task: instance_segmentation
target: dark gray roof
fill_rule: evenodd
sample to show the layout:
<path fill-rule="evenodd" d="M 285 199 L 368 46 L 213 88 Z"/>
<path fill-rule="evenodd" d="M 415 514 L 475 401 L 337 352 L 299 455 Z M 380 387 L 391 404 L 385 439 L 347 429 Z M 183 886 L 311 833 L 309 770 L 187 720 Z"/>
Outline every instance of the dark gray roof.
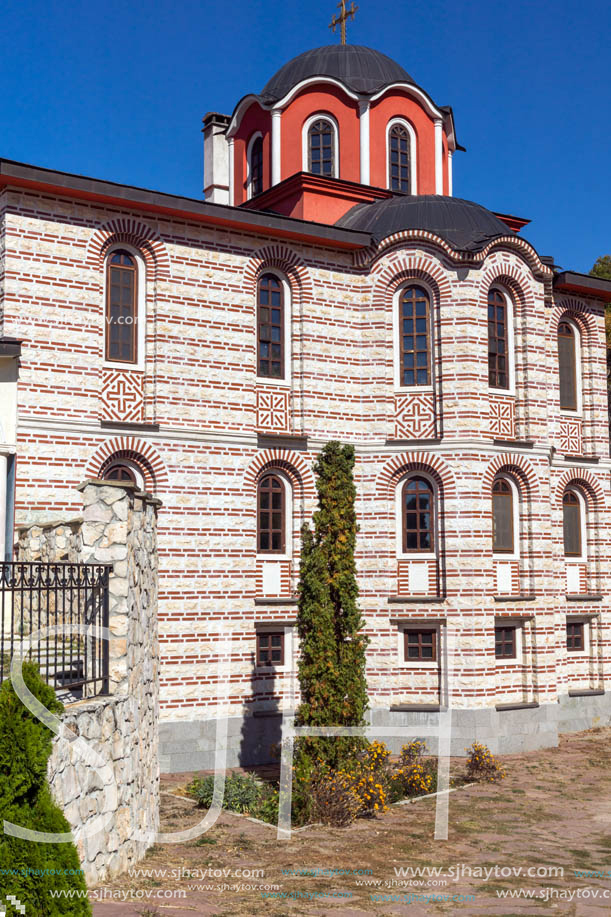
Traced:
<path fill-rule="evenodd" d="M 505 223 L 484 207 L 471 201 L 440 195 L 401 195 L 368 204 L 359 204 L 350 209 L 335 225 L 342 227 L 369 232 L 377 242 L 399 231 L 411 229 L 427 230 L 439 236 L 456 250 L 478 251 L 484 248 L 488 242 L 497 237 L 511 235 L 511 231 Z"/>
<path fill-rule="evenodd" d="M 371 95 L 386 85 L 397 82 L 415 83 L 412 77 L 396 62 L 389 57 L 373 49 L 364 46 L 335 44 L 306 51 L 289 61 L 269 80 L 260 94 L 260 98 L 267 103 L 275 102 L 283 97 L 296 85 L 303 80 L 315 76 L 325 76 L 332 77 L 340 81 L 348 88 L 356 92 Z"/>

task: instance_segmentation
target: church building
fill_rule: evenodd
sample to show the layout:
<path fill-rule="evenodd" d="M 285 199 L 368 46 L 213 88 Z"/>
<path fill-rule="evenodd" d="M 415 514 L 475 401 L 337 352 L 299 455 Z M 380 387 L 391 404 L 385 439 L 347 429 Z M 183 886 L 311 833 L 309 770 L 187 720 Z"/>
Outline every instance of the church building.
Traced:
<path fill-rule="evenodd" d="M 463 155 L 452 109 L 435 101 L 398 62 L 371 48 L 338 44 L 307 51 L 284 65 L 258 93 L 244 94 L 231 114 L 208 113 L 203 120 L 204 199 L 191 199 L 0 159 L 0 534 L 2 554 L 10 561 L 19 525 L 80 514 L 79 483 L 90 478 L 119 480 L 159 497 L 159 604 L 162 770 L 174 772 L 213 768 L 218 717 L 228 715 L 227 765 L 264 763 L 279 739 L 282 713 L 293 709 L 298 647 L 296 624 L 301 529 L 317 508 L 313 463 L 326 442 L 352 443 L 356 453 L 359 600 L 369 641 L 367 674 L 373 726 L 435 726 L 441 709 L 451 703 L 453 754 L 477 738 L 499 754 L 557 744 L 559 733 L 611 722 L 611 617 L 608 607 L 611 548 L 610 470 L 604 310 L 611 297 L 611 282 L 556 267 L 522 235 L 528 221 L 454 196 L 453 161 Z"/>

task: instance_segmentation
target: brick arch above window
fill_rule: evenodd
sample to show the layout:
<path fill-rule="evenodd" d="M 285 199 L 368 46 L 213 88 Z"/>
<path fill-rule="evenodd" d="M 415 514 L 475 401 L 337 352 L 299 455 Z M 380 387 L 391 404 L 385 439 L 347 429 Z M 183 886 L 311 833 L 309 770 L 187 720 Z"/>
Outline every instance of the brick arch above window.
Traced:
<path fill-rule="evenodd" d="M 443 268 L 432 258 L 414 254 L 396 253 L 380 263 L 373 272 L 373 286 L 372 301 L 374 306 L 383 307 L 392 303 L 394 295 L 399 288 L 410 281 L 423 283 L 430 288 L 437 302 L 451 301 L 451 285 Z"/>
<path fill-rule="evenodd" d="M 516 265 L 510 264 L 497 264 L 489 264 L 482 274 L 479 281 L 478 302 L 487 303 L 489 290 L 494 287 L 499 288 L 511 297 L 511 301 L 514 311 L 518 314 L 525 309 L 531 310 L 535 305 L 535 298 L 528 275 Z"/>
<path fill-rule="evenodd" d="M 280 449 L 267 449 L 255 456 L 246 470 L 244 477 L 245 488 L 252 496 L 256 495 L 258 482 L 264 474 L 276 470 L 283 472 L 290 482 L 296 497 L 313 497 L 317 494 L 313 472 L 303 457 L 288 450 Z"/>
<path fill-rule="evenodd" d="M 592 308 L 573 298 L 566 298 L 554 306 L 550 319 L 550 335 L 556 340 L 559 324 L 563 321 L 572 321 L 576 326 L 580 334 L 582 345 L 589 345 L 595 342 L 597 333 L 597 324 L 592 312 Z"/>
<path fill-rule="evenodd" d="M 426 453 L 403 453 L 393 457 L 385 463 L 377 478 L 377 484 L 379 492 L 385 492 L 390 499 L 394 498 L 396 487 L 405 477 L 420 473 L 431 478 L 446 498 L 453 498 L 457 496 L 456 480 L 454 474 L 447 464 L 438 456 Z"/>
<path fill-rule="evenodd" d="M 86 252 L 86 264 L 102 272 L 106 256 L 111 247 L 123 244 L 130 245 L 141 253 L 146 265 L 147 275 L 151 280 L 170 279 L 170 261 L 166 246 L 159 234 L 142 223 L 136 220 L 128 218 L 119 218 L 110 221 L 97 228 L 89 240 Z"/>
<path fill-rule="evenodd" d="M 495 479 L 499 476 L 506 475 L 513 479 L 520 492 L 522 499 L 534 500 L 540 498 L 540 490 L 538 477 L 534 467 L 529 460 L 522 456 L 513 454 L 502 454 L 492 460 L 482 475 L 482 487 L 486 493 L 491 493 Z"/>
<path fill-rule="evenodd" d="M 100 478 L 110 466 L 122 459 L 126 459 L 136 464 L 142 473 L 147 491 L 155 495 L 169 484 L 169 478 L 165 463 L 155 448 L 150 444 L 133 437 L 117 437 L 103 443 L 90 458 L 85 469 L 85 477 L 90 478 Z"/>
<path fill-rule="evenodd" d="M 555 498 L 558 505 L 562 504 L 562 499 L 567 488 L 573 487 L 579 489 L 583 494 L 591 509 L 601 509 L 605 507 L 606 500 L 603 488 L 599 480 L 587 470 L 581 469 L 571 469 L 567 471 L 561 476 L 556 485 L 555 492 Z"/>
<path fill-rule="evenodd" d="M 295 300 L 300 299 L 309 300 L 313 299 L 313 285 L 308 268 L 298 255 L 285 246 L 279 245 L 270 245 L 257 250 L 250 258 L 244 270 L 242 281 L 244 290 L 254 297 L 256 297 L 258 279 L 269 269 L 275 269 L 285 276 L 290 287 L 291 297 Z"/>

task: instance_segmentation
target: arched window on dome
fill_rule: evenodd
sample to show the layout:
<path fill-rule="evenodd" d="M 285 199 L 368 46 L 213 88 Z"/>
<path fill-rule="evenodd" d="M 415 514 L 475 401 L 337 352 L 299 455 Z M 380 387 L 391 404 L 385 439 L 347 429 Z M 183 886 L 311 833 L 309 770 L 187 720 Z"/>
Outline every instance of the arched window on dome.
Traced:
<path fill-rule="evenodd" d="M 259 134 L 253 137 L 249 145 L 248 166 L 248 197 L 251 198 L 263 191 L 263 137 Z"/>
<path fill-rule="evenodd" d="M 401 123 L 396 123 L 389 129 L 388 144 L 388 155 L 389 159 L 388 166 L 389 186 L 390 190 L 405 193 L 410 193 L 410 137 L 406 126 Z"/>
<path fill-rule="evenodd" d="M 315 116 L 309 123 L 307 131 L 307 172 L 327 177 L 338 177 L 337 158 L 337 128 L 333 121 L 326 117 Z"/>

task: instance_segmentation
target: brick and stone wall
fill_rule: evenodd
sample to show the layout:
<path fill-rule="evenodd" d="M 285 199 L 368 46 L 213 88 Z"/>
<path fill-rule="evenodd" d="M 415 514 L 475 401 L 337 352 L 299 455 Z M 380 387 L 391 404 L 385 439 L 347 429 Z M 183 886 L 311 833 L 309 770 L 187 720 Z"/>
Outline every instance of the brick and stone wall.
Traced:
<path fill-rule="evenodd" d="M 256 760 L 278 738 L 273 715 L 293 702 L 289 690 L 298 643 L 291 639 L 292 663 L 273 675 L 259 672 L 254 662 L 256 628 L 275 624 L 293 635 L 300 527 L 316 507 L 311 465 L 323 443 L 333 438 L 355 444 L 358 522 L 357 568 L 369 645 L 368 676 L 372 715 L 396 723 L 419 713 L 396 708 L 438 704 L 442 680 L 437 670 L 411 667 L 400 660 L 400 630 L 409 623 L 428 622 L 445 631 L 452 667 L 452 702 L 468 717 L 483 708 L 490 729 L 513 730 L 515 717 L 546 722 L 569 691 L 604 691 L 611 644 L 611 623 L 605 600 L 610 575 L 611 528 L 603 302 L 555 295 L 549 270 L 519 236 L 472 256 L 452 251 L 429 233 L 405 232 L 353 257 L 350 252 L 181 220 L 162 213 L 152 216 L 23 189 L 6 191 L 6 333 L 23 339 L 19 392 L 17 522 L 81 512 L 74 490 L 83 477 L 100 475 L 112 455 L 136 462 L 149 489 L 164 500 L 159 522 L 160 704 L 164 745 L 163 768 L 188 770 L 211 766 L 217 708 L 219 647 L 229 641 L 230 762 Z M 104 364 L 104 254 L 113 242 L 129 244 L 143 255 L 146 286 L 146 369 L 111 373 Z M 428 583 L 429 596 L 410 586 L 413 563 L 397 556 L 395 495 L 403 476 L 414 469 L 431 476 L 439 491 L 440 551 L 426 571 L 413 570 L 414 582 Z M 431 294 L 433 323 L 433 383 L 426 393 L 399 392 L 395 383 L 396 293 L 409 280 L 424 284 Z M 286 279 L 291 305 L 291 373 L 284 385 L 256 380 L 256 278 L 270 268 Z M 286 475 L 292 491 L 292 550 L 270 577 L 263 569 L 272 563 L 256 557 L 256 479 L 270 467 Z M 515 387 L 507 393 L 489 390 L 487 356 L 487 292 L 493 282 L 501 285 L 513 304 Z M 504 569 L 492 553 L 490 487 L 497 472 L 510 474 L 520 493 L 519 556 Z M 570 423 L 559 407 L 556 324 L 568 311 L 582 335 L 583 410 Z M 587 496 L 589 553 L 577 574 L 578 594 L 569 597 L 562 541 L 562 487 L 576 481 Z M 523 653 L 516 664 L 494 658 L 494 625 L 499 619 L 522 624 Z M 593 637 L 584 658 L 567 657 L 565 620 L 576 612 L 588 617 Z M 540 705 L 515 714 L 495 709 L 506 704 Z M 279 594 L 269 596 L 264 583 L 279 582 Z"/>
<path fill-rule="evenodd" d="M 128 484 L 90 480 L 79 486 L 83 505 L 81 518 L 65 523 L 38 524 L 20 528 L 17 560 L 66 561 L 112 564 L 114 568 L 109 581 L 110 695 L 91 698 L 68 705 L 61 719 L 71 734 L 82 738 L 110 766 L 100 772 L 84 761 L 71 741 L 57 737 L 49 763 L 49 779 L 54 793 L 72 828 L 88 883 L 94 883 L 120 873 L 143 857 L 158 829 L 159 798 L 158 725 L 159 656 L 157 618 L 157 508 L 160 501 Z M 87 835 L 99 816 L 110 816 L 106 829 Z"/>

